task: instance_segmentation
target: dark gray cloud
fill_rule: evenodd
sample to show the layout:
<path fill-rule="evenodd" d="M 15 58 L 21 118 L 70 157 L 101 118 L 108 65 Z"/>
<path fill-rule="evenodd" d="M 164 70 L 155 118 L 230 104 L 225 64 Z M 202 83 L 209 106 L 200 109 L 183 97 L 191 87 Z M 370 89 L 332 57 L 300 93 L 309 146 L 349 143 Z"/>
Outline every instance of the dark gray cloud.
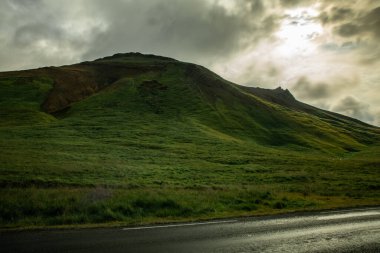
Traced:
<path fill-rule="evenodd" d="M 268 36 L 274 31 L 277 26 L 278 17 L 274 15 L 264 15 L 265 8 L 261 1 L 249 1 L 245 0 L 239 1 L 237 12 L 231 12 L 223 6 L 212 2 L 199 0 L 188 1 L 170 0 L 161 0 L 153 2 L 129 1 L 113 1 L 111 6 L 104 10 L 102 14 L 109 24 L 109 28 L 94 43 L 93 47 L 86 53 L 85 58 L 92 58 L 127 50 L 134 51 L 149 51 L 153 53 L 158 53 L 182 59 L 199 62 L 206 58 L 210 59 L 227 57 L 231 54 Z M 103 1 L 97 4 L 103 5 Z M 124 30 L 129 32 L 120 32 Z"/>
<path fill-rule="evenodd" d="M 87 13 L 82 11 L 80 5 L 74 6 L 73 10 L 68 11 L 62 7 L 63 2 L 38 0 L 9 0 L 0 2 L 0 70 L 10 70 L 37 67 L 49 65 L 59 65 L 71 63 L 78 61 L 82 58 L 82 54 L 90 47 L 93 40 L 100 32 L 96 19 L 88 15 L 78 15 Z"/>
<path fill-rule="evenodd" d="M 188 2 L 186 7 L 183 8 L 184 3 L 174 1 L 169 6 L 166 2 L 162 2 L 155 7 L 149 8 L 147 13 L 150 17 L 149 23 L 155 30 L 159 31 L 156 41 L 163 45 L 168 46 L 173 49 L 191 51 L 197 51 L 202 54 L 211 55 L 225 52 L 227 54 L 238 45 L 241 37 L 246 37 L 245 34 L 250 29 L 254 30 L 258 28 L 252 24 L 248 23 L 237 15 L 232 15 L 227 13 L 226 9 L 220 6 L 214 6 L 211 8 L 200 2 Z"/>
<path fill-rule="evenodd" d="M 316 2 L 312 0 L 279 0 L 281 6 L 286 7 L 295 7 L 309 5 L 311 3 Z"/>
<path fill-rule="evenodd" d="M 380 6 L 370 11 L 363 19 L 363 29 L 370 32 L 378 39 L 380 39 Z"/>
<path fill-rule="evenodd" d="M 361 1 L 357 1 L 355 4 L 345 1 L 335 1 L 330 4 L 325 6 L 319 18 L 326 29 L 330 29 L 332 33 L 338 36 L 336 42 L 332 43 L 330 42 L 320 47 L 323 49 L 333 51 L 340 53 L 351 54 L 351 60 L 356 61 L 358 65 L 368 65 L 376 68 L 377 63 L 380 62 L 380 1 L 378 0 L 370 1 L 365 0 Z"/>
<path fill-rule="evenodd" d="M 22 10 L 27 11 L 34 10 L 38 10 L 42 5 L 43 7 L 43 1 L 41 0 L 7 0 L 8 4 L 14 9 Z"/>
<path fill-rule="evenodd" d="M 250 8 L 253 15 L 260 16 L 265 12 L 265 7 L 262 1 L 260 0 L 249 0 L 248 3 L 249 1 Z"/>
<path fill-rule="evenodd" d="M 372 39 L 378 40 L 380 37 L 380 0 L 377 7 L 372 8 L 356 9 L 356 10 L 346 7 L 334 6 L 328 10 L 321 13 L 320 17 L 319 17 L 323 24 L 330 26 L 332 26 L 335 33 L 343 37 L 360 36 L 368 36 Z M 343 5 L 348 3 L 342 1 Z"/>
<path fill-rule="evenodd" d="M 348 19 L 352 19 L 353 15 L 354 17 L 354 13 L 353 9 L 345 7 L 341 7 L 333 6 L 329 11 L 325 11 L 320 14 L 320 18 L 323 24 L 331 23 L 335 23 L 347 20 Z"/>
<path fill-rule="evenodd" d="M 350 96 L 345 94 L 353 94 L 354 90 L 359 88 L 358 80 L 354 77 L 331 77 L 327 79 L 329 81 L 314 81 L 304 76 L 302 76 L 289 88 L 296 98 L 309 103 L 313 105 L 324 109 L 336 111 L 350 116 L 354 116 L 362 120 L 371 121 L 375 118 L 369 117 L 370 113 L 368 111 L 369 108 L 362 105 L 359 109 L 359 103 L 354 104 Z M 357 109 L 353 112 L 349 110 L 348 104 L 352 105 L 352 109 L 355 105 Z M 350 99 L 343 100 L 339 98 L 343 95 L 350 98 Z"/>
<path fill-rule="evenodd" d="M 377 104 L 370 104 L 376 96 L 367 95 L 367 99 L 363 101 L 351 94 L 363 95 L 358 92 L 354 93 L 356 89 L 360 89 L 356 83 L 356 87 L 352 80 L 334 79 L 330 79 L 330 83 L 322 82 L 313 82 L 305 77 L 301 77 L 296 81 L 295 85 L 290 88 L 291 92 L 295 95 L 296 98 L 302 101 L 307 101 L 311 104 L 318 107 L 336 112 L 374 124 L 379 125 L 380 123 L 380 110 L 376 109 Z M 342 98 L 341 94 L 346 94 Z"/>
<path fill-rule="evenodd" d="M 292 86 L 292 90 L 296 95 L 298 97 L 304 99 L 311 99 L 315 100 L 316 99 L 327 98 L 331 96 L 332 94 L 332 87 L 327 84 L 323 82 L 313 83 L 305 77 L 300 77 L 297 81 L 293 87 Z"/>
<path fill-rule="evenodd" d="M 347 96 L 339 101 L 333 108 L 333 110 L 352 117 L 357 118 L 370 122 L 374 120 L 374 117 L 370 114 L 368 112 L 369 105 L 360 101 L 352 96 Z"/>
<path fill-rule="evenodd" d="M 56 43 L 63 39 L 65 39 L 65 35 L 63 30 L 59 29 L 56 27 L 52 26 L 48 23 L 29 23 L 31 24 L 26 24 L 18 28 L 15 32 L 12 38 L 11 42 L 14 46 L 24 48 L 22 47 L 27 47 L 36 42 L 40 40 L 47 40 L 56 42 Z"/>
<path fill-rule="evenodd" d="M 351 23 L 347 23 L 340 26 L 336 27 L 335 32 L 336 30 L 336 33 L 343 37 L 349 37 L 357 35 L 362 32 L 361 28 L 357 25 Z"/>

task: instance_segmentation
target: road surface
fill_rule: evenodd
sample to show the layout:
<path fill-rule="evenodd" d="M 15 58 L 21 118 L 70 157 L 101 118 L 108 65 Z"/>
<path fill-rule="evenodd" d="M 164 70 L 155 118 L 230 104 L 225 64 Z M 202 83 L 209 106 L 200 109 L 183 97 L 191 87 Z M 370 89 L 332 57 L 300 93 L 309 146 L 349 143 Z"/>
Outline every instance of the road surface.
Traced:
<path fill-rule="evenodd" d="M 217 252 L 345 252 L 380 252 L 380 207 L 370 208 L 285 215 L 204 222 L 154 226 L 98 229 L 59 230 L 43 231 L 0 232 L 0 249 L 1 253 L 10 252 L 89 252 L 93 253 L 100 252 Z"/>

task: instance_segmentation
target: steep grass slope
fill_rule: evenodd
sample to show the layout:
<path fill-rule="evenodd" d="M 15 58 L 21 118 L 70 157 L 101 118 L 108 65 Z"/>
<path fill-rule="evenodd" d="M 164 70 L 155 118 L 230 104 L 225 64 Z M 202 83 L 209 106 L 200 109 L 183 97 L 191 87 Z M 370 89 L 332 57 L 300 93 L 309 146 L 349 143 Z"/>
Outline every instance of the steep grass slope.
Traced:
<path fill-rule="evenodd" d="M 243 87 L 229 82 L 200 66 L 163 57 L 131 53 L 120 54 L 90 62 L 56 68 L 52 67 L 33 70 L 0 73 L 0 177 L 1 191 L 0 219 L 2 226 L 21 226 L 113 222 L 133 223 L 205 218 L 306 209 L 372 204 L 379 204 L 380 189 L 379 184 L 380 147 L 379 129 L 348 117 L 321 110 L 299 102 L 287 91 Z"/>

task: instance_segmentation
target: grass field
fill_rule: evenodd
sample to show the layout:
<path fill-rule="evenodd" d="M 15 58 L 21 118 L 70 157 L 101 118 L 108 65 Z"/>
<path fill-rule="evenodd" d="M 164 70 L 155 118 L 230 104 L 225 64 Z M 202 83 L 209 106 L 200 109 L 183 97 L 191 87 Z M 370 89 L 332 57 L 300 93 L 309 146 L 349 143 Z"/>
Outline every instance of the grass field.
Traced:
<path fill-rule="evenodd" d="M 201 71 L 200 79 L 190 77 L 181 65 L 172 65 L 161 71 L 148 71 L 131 77 L 125 76 L 101 91 L 72 104 L 67 109 L 49 114 L 40 109 L 55 81 L 49 76 L 29 77 L 21 76 L 0 77 L 0 224 L 2 228 L 100 224 L 135 224 L 203 219 L 282 212 L 380 204 L 380 145 L 378 128 L 347 122 L 332 122 L 304 112 L 290 109 L 243 92 L 227 83 L 213 83 L 217 78 Z M 208 88 L 202 81 L 213 84 Z"/>

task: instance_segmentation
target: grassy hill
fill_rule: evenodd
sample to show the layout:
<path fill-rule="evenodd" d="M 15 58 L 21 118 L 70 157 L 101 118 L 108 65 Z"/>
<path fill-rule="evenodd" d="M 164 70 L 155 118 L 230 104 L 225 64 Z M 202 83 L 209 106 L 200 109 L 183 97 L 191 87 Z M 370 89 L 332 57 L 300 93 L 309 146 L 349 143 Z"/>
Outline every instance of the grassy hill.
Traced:
<path fill-rule="evenodd" d="M 0 72 L 0 223 L 2 227 L 14 227 L 101 223 L 130 224 L 211 218 L 351 206 L 380 204 L 380 129 L 357 120 L 310 106 L 296 100 L 289 91 L 280 89 L 271 90 L 239 86 L 225 80 L 201 66 L 159 56 L 130 53 L 117 55 L 74 65 L 13 72 Z"/>

